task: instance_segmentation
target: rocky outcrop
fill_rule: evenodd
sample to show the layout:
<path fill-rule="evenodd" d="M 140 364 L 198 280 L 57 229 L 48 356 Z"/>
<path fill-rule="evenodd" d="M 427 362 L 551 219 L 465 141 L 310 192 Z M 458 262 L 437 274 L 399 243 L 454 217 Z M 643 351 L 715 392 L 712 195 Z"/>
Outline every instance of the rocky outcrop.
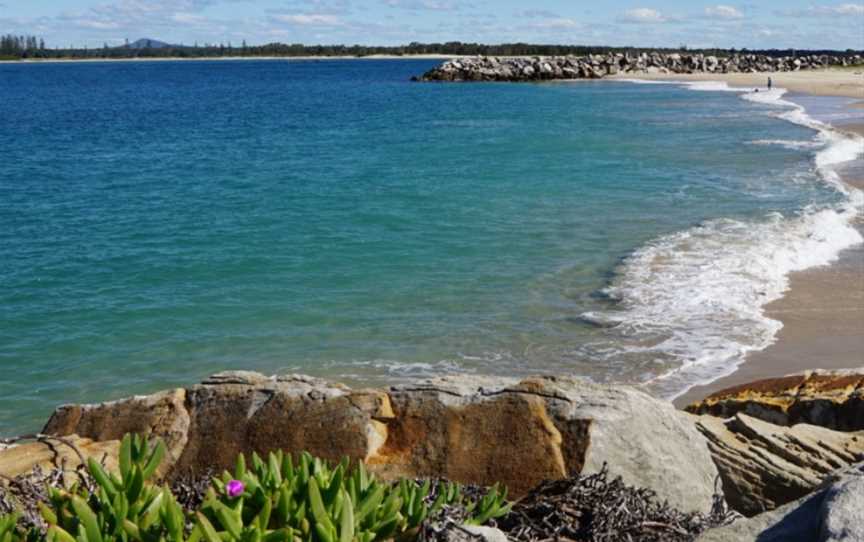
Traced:
<path fill-rule="evenodd" d="M 414 79 L 422 81 L 508 81 L 512 82 L 563 79 L 595 79 L 617 74 L 665 73 L 684 74 L 696 73 L 777 72 L 793 71 L 860 64 L 864 59 L 859 55 L 835 55 L 772 56 L 748 54 L 734 54 L 727 56 L 682 53 L 664 54 L 654 52 L 637 54 L 622 53 L 601 55 L 534 57 L 475 57 L 450 60 Z"/>
<path fill-rule="evenodd" d="M 864 472 L 864 464 L 858 464 L 826 479 L 818 491 L 775 510 L 761 514 L 753 518 L 738 521 L 728 526 L 709 531 L 698 538 L 698 542 L 739 542 L 748 541 L 771 542 L 848 542 L 864 540 Z"/>
<path fill-rule="evenodd" d="M 695 414 L 706 414 L 727 418 L 741 413 L 779 425 L 790 425 L 805 423 L 842 431 L 855 431 L 864 430 L 864 369 L 843 371 L 811 371 L 803 374 L 762 380 L 716 392 L 698 403 L 688 406 L 686 410 Z"/>
<path fill-rule="evenodd" d="M 706 437 L 714 460 L 723 479 L 724 492 L 728 503 L 735 510 L 749 516 L 774 509 L 814 491 L 827 475 L 839 469 L 864 460 L 864 433 L 844 433 L 812 425 L 800 424 L 790 427 L 776 426 L 741 413 L 728 420 L 705 416 L 699 419 L 697 426 Z"/>
<path fill-rule="evenodd" d="M 355 390 L 342 385 L 303 376 L 266 377 L 257 373 L 228 371 L 190 388 L 96 405 L 60 407 L 44 430 L 58 435 L 75 434 L 94 439 L 115 439 L 130 431 L 157 435 L 169 442 L 172 453 L 167 466 L 174 473 L 231 467 L 238 452 L 265 453 L 276 448 L 292 452 L 306 451 L 334 461 L 346 456 L 363 461 L 383 477 L 446 477 L 460 482 L 486 484 L 501 482 L 515 495 L 521 495 L 544 480 L 600 471 L 605 463 L 611 473 L 622 476 L 626 484 L 651 488 L 680 510 L 709 510 L 717 474 L 704 438 L 697 432 L 692 415 L 675 410 L 671 405 L 631 388 L 602 386 L 576 379 L 547 377 L 522 380 L 463 376 L 439 379 L 383 390 Z"/>

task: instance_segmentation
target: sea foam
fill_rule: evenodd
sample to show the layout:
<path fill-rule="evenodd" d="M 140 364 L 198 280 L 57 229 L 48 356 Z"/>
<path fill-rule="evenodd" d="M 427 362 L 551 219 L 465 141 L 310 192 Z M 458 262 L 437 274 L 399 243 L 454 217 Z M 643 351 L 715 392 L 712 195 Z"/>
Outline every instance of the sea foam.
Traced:
<path fill-rule="evenodd" d="M 839 204 L 818 206 L 811 205 L 788 217 L 775 212 L 758 223 L 727 219 L 707 221 L 688 230 L 661 237 L 634 252 L 623 263 L 617 275 L 605 293 L 618 301 L 618 310 L 581 315 L 586 321 L 613 328 L 624 346 L 607 350 L 605 355 L 648 357 L 674 367 L 649 380 L 645 386 L 659 394 L 673 399 L 695 385 L 711 381 L 734 372 L 747 353 L 771 346 L 783 324 L 765 315 L 764 306 L 782 297 L 789 287 L 789 273 L 835 262 L 842 250 L 864 241 L 852 224 L 864 207 L 864 193 L 842 182 L 834 167 L 864 154 L 864 138 L 846 135 L 809 116 L 803 107 L 784 99 L 785 88 L 750 90 L 730 87 L 722 82 L 685 83 L 691 90 L 739 92 L 745 100 L 777 108 L 776 117 L 816 130 L 813 142 L 757 141 L 752 143 L 815 148 L 813 163 L 820 180 L 844 196 Z"/>

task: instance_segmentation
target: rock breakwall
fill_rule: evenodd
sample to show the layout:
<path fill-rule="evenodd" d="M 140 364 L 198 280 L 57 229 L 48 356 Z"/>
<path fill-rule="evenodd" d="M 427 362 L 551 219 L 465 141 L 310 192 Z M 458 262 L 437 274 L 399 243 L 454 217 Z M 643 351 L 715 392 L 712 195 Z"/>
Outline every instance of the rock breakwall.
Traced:
<path fill-rule="evenodd" d="M 863 64 L 864 58 L 860 55 L 826 55 L 776 56 L 748 54 L 734 54 L 729 56 L 677 53 L 668 54 L 654 53 L 644 53 L 636 55 L 622 53 L 610 54 L 601 55 L 533 57 L 493 57 L 489 56 L 452 59 L 414 79 L 418 81 L 493 81 L 520 82 L 550 80 L 597 79 L 611 75 L 622 74 L 666 73 L 671 74 L 784 72 Z"/>

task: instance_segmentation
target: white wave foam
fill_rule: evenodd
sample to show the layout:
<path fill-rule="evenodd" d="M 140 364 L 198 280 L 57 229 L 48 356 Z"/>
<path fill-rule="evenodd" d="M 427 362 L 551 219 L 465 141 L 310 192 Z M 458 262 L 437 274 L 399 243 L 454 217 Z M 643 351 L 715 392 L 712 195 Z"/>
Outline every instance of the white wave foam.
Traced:
<path fill-rule="evenodd" d="M 797 150 L 821 147 L 823 144 L 817 141 L 809 141 L 769 139 L 763 139 L 761 140 L 757 140 L 749 141 L 747 144 L 765 146 L 778 146 L 790 149 Z"/>
<path fill-rule="evenodd" d="M 844 184 L 833 167 L 864 154 L 864 138 L 846 135 L 809 116 L 801 106 L 783 99 L 785 88 L 755 91 L 730 87 L 724 83 L 701 82 L 684 85 L 694 90 L 739 92 L 748 101 L 782 108 L 779 118 L 816 130 L 814 164 L 821 179 L 846 197 L 838 205 L 804 208 L 795 216 L 770 215 L 762 222 L 714 220 L 688 230 L 660 238 L 638 250 L 625 261 L 615 281 L 606 291 L 609 295 L 620 300 L 620 309 L 606 314 L 591 313 L 582 315 L 588 322 L 621 322 L 612 331 L 629 339 L 647 338 L 648 346 L 623 346 L 607 354 L 613 356 L 627 354 L 677 360 L 677 367 L 647 383 L 661 395 L 676 397 L 694 385 L 711 381 L 731 373 L 744 359 L 746 352 L 763 349 L 772 344 L 782 324 L 767 317 L 764 312 L 765 305 L 781 297 L 788 288 L 788 273 L 831 263 L 843 249 L 864 242 L 852 223 L 864 208 L 864 192 Z M 755 144 L 801 144 L 806 142 L 769 141 Z"/>

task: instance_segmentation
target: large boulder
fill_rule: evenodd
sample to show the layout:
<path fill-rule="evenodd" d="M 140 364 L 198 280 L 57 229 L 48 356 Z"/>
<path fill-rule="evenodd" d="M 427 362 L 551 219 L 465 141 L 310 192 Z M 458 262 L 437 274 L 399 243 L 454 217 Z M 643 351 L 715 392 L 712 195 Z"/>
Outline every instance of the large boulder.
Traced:
<path fill-rule="evenodd" d="M 784 506 L 749 519 L 740 520 L 728 526 L 709 531 L 698 538 L 698 542 L 848 542 L 864 540 L 864 472 L 864 464 L 857 464 L 829 477 L 816 492 Z"/>
<path fill-rule="evenodd" d="M 520 381 L 507 379 L 455 377 L 434 380 L 423 385 L 394 388 L 390 394 L 395 416 L 389 426 L 391 438 L 381 450 L 379 471 L 397 476 L 422 476 L 439 475 L 457 480 L 487 484 L 503 480 L 519 496 L 543 480 L 600 471 L 605 463 L 612 474 L 621 475 L 627 484 L 652 488 L 678 508 L 707 511 L 710 506 L 717 472 L 711 461 L 705 442 L 695 429 L 692 418 L 633 388 L 602 386 L 567 378 L 539 378 Z"/>
<path fill-rule="evenodd" d="M 864 460 L 864 433 L 845 433 L 806 424 L 785 427 L 771 424 L 740 413 L 728 420 L 705 416 L 699 419 L 697 426 L 707 438 L 712 455 L 722 477 L 726 500 L 733 509 L 748 516 L 776 508 L 812 492 L 826 476 L 838 469 Z"/>
<path fill-rule="evenodd" d="M 740 412 L 779 425 L 790 425 L 805 423 L 842 431 L 853 431 L 864 430 L 864 369 L 832 371 L 810 371 L 802 374 L 762 380 L 725 389 L 712 394 L 703 400 L 688 406 L 686 410 L 695 414 L 707 414 L 727 418 Z"/>
<path fill-rule="evenodd" d="M 467 483 L 503 483 L 518 497 L 543 480 L 599 471 L 607 463 L 609 471 L 631 485 L 650 488 L 681 510 L 707 511 L 711 507 L 716 471 L 704 439 L 695 428 L 694 417 L 633 388 L 603 386 L 576 379 L 543 377 L 523 380 L 464 376 L 445 378 L 382 390 L 354 390 L 342 385 L 303 376 L 266 377 L 257 373 L 231 372 L 215 375 L 199 386 L 99 405 L 61 407 L 45 429 L 57 435 L 76 433 L 89 439 L 118 438 L 127 430 L 161 436 L 172 443 L 172 453 L 166 466 L 173 474 L 231 467 L 237 454 L 281 449 L 295 453 L 305 450 L 333 461 L 345 456 L 360 460 L 384 477 L 444 477 Z"/>

